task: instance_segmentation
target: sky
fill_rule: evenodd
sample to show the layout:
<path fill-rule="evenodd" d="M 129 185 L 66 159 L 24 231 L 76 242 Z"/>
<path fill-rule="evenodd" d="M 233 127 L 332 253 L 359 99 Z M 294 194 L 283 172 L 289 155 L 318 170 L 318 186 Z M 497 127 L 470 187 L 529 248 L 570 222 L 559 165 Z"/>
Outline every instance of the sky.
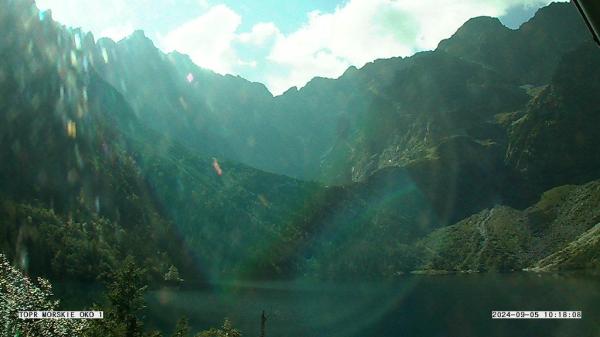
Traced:
<path fill-rule="evenodd" d="M 510 28 L 516 28 L 531 17 L 539 7 L 549 4 L 550 0 L 284 0 L 37 0 L 38 7 L 43 10 L 51 9 L 54 19 L 68 26 L 79 27 L 94 34 L 95 38 L 108 37 L 117 41 L 140 29 L 164 52 L 177 51 L 189 55 L 196 64 L 221 74 L 238 75 L 252 81 L 264 83 L 273 94 L 280 94 L 293 86 L 302 87 L 315 76 L 337 78 L 350 66 L 360 67 L 377 59 L 411 55 L 418 51 L 435 49 L 440 40 L 448 38 L 469 18 L 483 15 L 497 17 Z"/>

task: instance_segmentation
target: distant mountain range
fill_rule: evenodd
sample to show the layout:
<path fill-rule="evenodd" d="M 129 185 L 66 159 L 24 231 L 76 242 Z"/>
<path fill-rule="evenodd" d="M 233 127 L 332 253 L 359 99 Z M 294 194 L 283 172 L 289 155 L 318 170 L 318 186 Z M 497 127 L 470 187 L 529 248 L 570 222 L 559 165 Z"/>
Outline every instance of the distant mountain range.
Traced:
<path fill-rule="evenodd" d="M 555 3 L 543 8 L 517 30 L 509 30 L 496 19 L 485 17 L 471 19 L 436 49 L 408 57 L 373 61 L 360 69 L 351 67 L 338 79 L 315 78 L 300 90 L 293 88 L 274 98 L 263 85 L 198 68 L 185 54 L 160 52 L 140 30 L 118 43 L 54 23 L 49 12 L 41 15 L 31 0 L 1 1 L 0 25 L 5 33 L 0 39 L 0 223 L 7 239 L 0 241 L 1 250 L 32 272 L 58 278 L 92 278 L 132 254 L 160 279 L 172 264 L 178 266 L 186 279 L 316 277 L 391 277 L 401 272 L 443 270 L 447 271 L 578 268 L 597 266 L 598 216 L 595 210 L 600 192 L 594 179 L 600 178 L 600 140 L 595 133 L 600 120 L 600 54 L 571 4 Z M 223 168 L 219 175 L 213 165 Z"/>

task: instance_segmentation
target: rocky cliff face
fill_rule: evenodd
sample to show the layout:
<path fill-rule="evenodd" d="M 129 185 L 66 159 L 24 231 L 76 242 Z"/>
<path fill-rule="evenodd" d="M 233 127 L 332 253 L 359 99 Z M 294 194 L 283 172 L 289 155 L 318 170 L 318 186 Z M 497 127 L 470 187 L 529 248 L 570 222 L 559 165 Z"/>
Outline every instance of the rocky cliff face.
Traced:
<path fill-rule="evenodd" d="M 531 182 L 532 189 L 539 191 L 550 187 L 567 183 L 581 183 L 597 177 L 600 167 L 599 139 L 595 136 L 596 126 L 600 121 L 599 97 L 595 94 L 600 88 L 600 74 L 598 67 L 600 60 L 600 51 L 593 45 L 585 45 L 564 56 L 549 85 L 533 98 L 523 112 L 508 128 L 509 142 L 506 154 L 507 163 L 516 170 L 521 177 Z"/>

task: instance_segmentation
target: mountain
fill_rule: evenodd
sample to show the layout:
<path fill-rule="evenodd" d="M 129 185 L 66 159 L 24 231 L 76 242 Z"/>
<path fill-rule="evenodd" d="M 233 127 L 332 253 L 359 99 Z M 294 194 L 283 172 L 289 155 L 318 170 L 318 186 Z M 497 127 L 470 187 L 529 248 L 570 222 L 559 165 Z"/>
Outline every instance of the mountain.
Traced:
<path fill-rule="evenodd" d="M 514 270 L 533 266 L 557 265 L 558 261 L 579 259 L 577 263 L 565 263 L 563 268 L 593 266 L 594 232 L 585 234 L 597 221 L 594 206 L 597 197 L 596 182 L 577 188 L 568 199 L 558 199 L 551 205 L 563 209 L 562 213 L 534 219 L 543 205 L 558 191 L 567 191 L 569 184 L 583 184 L 600 177 L 599 154 L 595 126 L 600 115 L 597 93 L 600 52 L 592 43 L 575 9 L 570 4 L 553 4 L 539 10 L 533 18 L 516 30 L 509 30 L 493 18 L 474 18 L 432 52 L 419 53 L 411 57 L 376 61 L 360 69 L 350 69 L 338 80 L 316 79 L 300 90 L 291 90 L 276 99 L 282 110 L 306 117 L 304 123 L 320 124 L 319 139 L 327 139 L 333 144 L 324 155 L 318 157 L 321 180 L 347 185 L 347 181 L 359 181 L 368 187 L 382 176 L 393 177 L 387 182 L 405 179 L 420 193 L 435 218 L 425 231 L 446 225 L 450 226 L 435 230 L 418 243 L 410 244 L 413 236 L 394 231 L 402 227 L 401 217 L 406 211 L 391 212 L 396 218 L 373 216 L 380 223 L 365 221 L 368 225 L 347 237 L 342 234 L 328 246 L 319 250 L 331 254 L 311 261 L 322 274 L 348 273 L 389 275 L 413 269 L 476 270 Z M 410 217 L 413 229 L 421 223 Z M 409 204 L 398 200 L 396 208 Z M 385 243 L 374 249 L 372 242 Z M 332 115 L 338 112 L 338 126 Z M 293 125 L 303 125 L 298 117 Z M 540 263 L 548 254 L 553 258 Z"/>
<path fill-rule="evenodd" d="M 600 121 L 600 101 L 596 94 L 600 88 L 600 51 L 593 45 L 587 44 L 563 56 L 548 86 L 535 95 L 523 113 L 515 115 L 508 129 L 509 139 L 506 155 L 506 162 L 517 170 L 519 175 L 530 182 L 534 189 L 541 190 L 568 183 L 580 184 L 598 177 L 600 169 L 600 154 L 598 150 L 600 142 L 595 134 L 595 127 Z"/>
<path fill-rule="evenodd" d="M 299 175 L 293 164 L 295 149 L 270 121 L 270 111 L 267 106 L 273 97 L 264 85 L 229 75 L 222 76 L 196 66 L 188 56 L 176 52 L 165 54 L 158 50 L 142 31 L 138 31 L 127 38 L 116 43 L 109 39 L 100 39 L 97 44 L 84 49 L 91 63 L 102 77 L 123 94 L 141 121 L 151 128 L 205 156 L 231 159 L 261 169 L 291 176 Z"/>
<path fill-rule="evenodd" d="M 538 202 L 522 211 L 503 206 L 499 206 L 484 210 L 455 224 L 433 232 L 416 245 L 424 258 L 421 268 L 426 269 L 453 271 L 520 270 L 534 265 L 536 270 L 569 269 L 580 269 L 593 266 L 597 261 L 598 228 L 597 224 L 600 219 L 600 214 L 597 206 L 600 199 L 600 181 L 596 180 L 583 185 L 567 185 L 554 188 L 544 193 Z"/>
<path fill-rule="evenodd" d="M 572 5 L 557 2 L 539 10 L 533 18 L 516 30 L 507 29 L 497 19 L 486 17 L 470 19 L 451 37 L 441 42 L 435 51 L 420 53 L 412 57 L 373 61 L 360 69 L 350 68 L 338 80 L 315 78 L 300 90 L 292 88 L 280 96 L 272 97 L 263 85 L 232 76 L 221 76 L 195 66 L 187 56 L 176 53 L 165 55 L 140 31 L 116 43 L 102 38 L 95 49 L 88 50 L 90 62 L 98 69 L 99 74 L 121 92 L 145 123 L 195 150 L 208 155 L 223 157 L 265 170 L 304 179 L 321 181 L 330 184 L 341 184 L 364 179 L 378 169 L 389 166 L 404 166 L 409 162 L 424 158 L 428 150 L 450 137 L 458 135 L 480 136 L 497 141 L 503 132 L 493 122 L 494 113 L 516 111 L 526 103 L 527 97 L 522 86 L 541 86 L 549 83 L 562 56 L 589 39 L 585 27 Z"/>
<path fill-rule="evenodd" d="M 539 10 L 533 18 L 516 30 L 507 29 L 496 19 L 484 17 L 469 20 L 450 38 L 441 42 L 435 51 L 419 53 L 411 57 L 375 61 L 357 70 L 349 71 L 337 80 L 315 79 L 293 96 L 289 93 L 275 99 L 292 102 L 279 109 L 305 118 L 307 123 L 318 121 L 325 140 L 320 150 L 314 148 L 314 161 L 320 165 L 317 175 L 321 181 L 341 183 L 366 179 L 374 172 L 384 167 L 405 167 L 413 161 L 428 160 L 428 153 L 441 144 L 457 136 L 466 136 L 476 142 L 493 143 L 505 153 L 511 134 L 497 118 L 526 108 L 533 88 L 539 88 L 550 83 L 563 58 L 589 40 L 586 28 L 572 4 L 556 3 Z M 506 175 L 513 175 L 511 161 L 505 161 Z M 300 117 L 294 117 L 296 130 L 302 130 Z"/>
<path fill-rule="evenodd" d="M 256 170 L 237 163 L 207 157 L 205 153 L 198 153 L 150 128 L 117 91 L 100 77 L 86 53 L 86 48 L 94 47 L 92 37 L 77 30 L 68 30 L 53 21 L 49 13 L 39 14 L 32 3 L 21 1 L 6 4 L 2 19 L 3 28 L 16 27 L 1 42 L 4 57 L 1 64 L 2 84 L 1 171 L 2 207 L 0 211 L 2 230 L 6 235 L 0 245 L 9 258 L 34 275 L 43 275 L 56 279 L 90 280 L 110 271 L 127 255 L 132 255 L 159 281 L 171 265 L 177 265 L 186 280 L 230 278 L 239 275 L 253 277 L 273 277 L 288 276 L 300 271 L 303 265 L 273 254 L 271 247 L 294 249 L 300 246 L 302 238 L 308 238 L 328 224 L 323 220 L 330 216 L 329 205 L 340 203 L 338 190 Z M 362 203 L 361 196 L 348 193 L 348 197 Z M 343 214 L 346 219 L 354 213 Z"/>
<path fill-rule="evenodd" d="M 133 160 L 127 152 L 124 135 L 112 127 L 116 120 L 133 121 L 134 117 L 118 93 L 94 74 L 78 49 L 78 44 L 70 33 L 54 23 L 49 15 L 41 17 L 32 2 L 24 1 L 2 2 L 1 26 L 5 33 L 0 41 L 2 56 L 0 67 L 0 176 L 2 232 L 2 251 L 35 275 L 43 274 L 55 278 L 92 279 L 109 270 L 125 255 L 134 255 L 158 280 L 171 263 L 188 270 L 193 264 L 186 252 L 178 249 L 181 241 L 169 222 L 158 214 L 154 198 Z"/>
<path fill-rule="evenodd" d="M 182 270 L 184 278 L 201 279 L 228 267 L 220 258 L 227 259 L 226 249 L 236 248 L 224 238 L 228 235 L 248 246 L 263 236 L 257 228 L 274 232 L 280 217 L 286 217 L 304 201 L 300 197 L 315 187 L 292 179 L 265 173 L 232 163 L 222 162 L 223 176 L 214 173 L 212 159 L 198 156 L 145 126 L 120 93 L 99 77 L 84 49 L 94 43 L 91 36 L 68 30 L 55 23 L 49 13 L 39 14 L 32 2 L 18 1 L 3 4 L 2 25 L 7 33 L 0 42 L 3 57 L 0 66 L 2 117 L 0 140 L 2 208 L 2 231 L 6 236 L 1 245 L 4 253 L 34 274 L 42 274 L 55 278 L 92 279 L 112 268 L 126 255 L 133 255 L 159 281 L 170 265 L 175 264 Z M 238 222 L 245 222 L 247 226 L 240 237 Z M 240 249 L 229 258 L 230 264 L 244 251 Z M 192 234 L 181 249 L 183 239 L 191 230 Z M 204 261 L 205 270 L 198 270 L 199 261 Z M 188 246 L 202 240 L 194 249 Z M 221 255 L 213 261 L 214 253 Z"/>
<path fill-rule="evenodd" d="M 351 67 L 338 79 L 315 78 L 300 90 L 292 88 L 280 96 L 272 97 L 263 85 L 232 76 L 221 76 L 195 66 L 187 56 L 177 53 L 163 54 L 140 31 L 116 43 L 104 38 L 85 51 L 99 74 L 121 92 L 144 124 L 199 153 L 240 162 L 256 168 L 305 180 L 314 180 L 330 185 L 340 185 L 367 179 L 378 170 L 388 167 L 402 168 L 411 172 L 415 165 L 420 186 L 431 195 L 439 195 L 439 189 L 430 189 L 445 162 L 437 160 L 479 150 L 479 155 L 447 172 L 444 180 L 454 180 L 473 172 L 483 178 L 465 187 L 488 184 L 488 176 L 497 176 L 499 181 L 512 181 L 523 168 L 515 166 L 514 144 L 519 132 L 505 123 L 527 107 L 534 93 L 550 83 L 563 58 L 589 39 L 585 27 L 572 4 L 555 3 L 539 10 L 534 17 L 516 30 L 507 29 L 496 18 L 482 17 L 469 20 L 451 37 L 441 42 L 435 51 L 418 53 L 412 57 L 377 60 L 359 69 Z M 520 197 L 492 186 L 484 198 L 492 202 L 502 202 L 521 207 L 531 204 L 552 183 L 538 188 L 526 186 L 536 192 Z M 457 188 L 455 195 L 464 195 L 464 189 L 457 185 L 441 187 L 445 189 Z"/>
<path fill-rule="evenodd" d="M 532 19 L 522 25 L 516 30 L 512 30 L 502 25 L 498 19 L 487 17 L 474 18 L 468 21 L 450 38 L 440 42 L 437 49 L 502 73 L 515 80 L 522 85 L 544 85 L 550 81 L 563 54 L 573 50 L 583 43 L 589 42 L 589 35 L 584 24 L 575 7 L 567 3 L 553 3 L 538 10 Z"/>
<path fill-rule="evenodd" d="M 96 47 L 92 36 L 77 30 L 68 30 L 53 21 L 49 12 L 39 13 L 31 1 L 3 3 L 2 25 L 5 31 L 10 31 L 1 42 L 3 57 L 0 64 L 1 112 L 0 146 L 2 206 L 0 212 L 2 231 L 6 236 L 0 245 L 7 256 L 35 275 L 72 279 L 93 279 L 112 269 L 127 255 L 133 255 L 151 274 L 155 280 L 161 280 L 171 264 L 177 265 L 185 279 L 200 280 L 232 274 L 264 237 L 277 237 L 286 228 L 281 224 L 305 204 L 305 197 L 323 189 L 317 185 L 259 171 L 245 166 L 200 155 L 149 128 L 115 89 L 100 77 L 86 50 Z M 215 165 L 220 165 L 218 175 Z"/>

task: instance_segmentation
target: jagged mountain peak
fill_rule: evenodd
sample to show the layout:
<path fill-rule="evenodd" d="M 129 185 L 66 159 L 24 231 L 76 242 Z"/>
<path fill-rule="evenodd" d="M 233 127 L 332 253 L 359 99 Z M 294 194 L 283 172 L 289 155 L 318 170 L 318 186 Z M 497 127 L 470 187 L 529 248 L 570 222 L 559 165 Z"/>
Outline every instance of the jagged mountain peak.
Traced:
<path fill-rule="evenodd" d="M 475 17 L 468 20 L 458 29 L 455 35 L 459 35 L 467 33 L 491 33 L 499 31 L 504 31 L 508 29 L 499 19 L 495 17 L 485 16 L 478 16 L 480 17 Z"/>
<path fill-rule="evenodd" d="M 150 38 L 146 36 L 145 32 L 142 30 L 135 30 L 134 32 L 125 38 L 116 43 L 126 45 L 130 48 L 140 49 L 148 51 L 158 51 L 158 49 Z"/>
<path fill-rule="evenodd" d="M 568 2 L 553 2 L 548 5 L 540 8 L 539 8 L 531 19 L 524 23 L 523 25 L 532 24 L 539 24 L 543 22 L 551 24 L 555 24 L 565 19 L 565 16 L 574 17 L 580 20 L 582 19 L 577 16 L 576 9 L 572 3 Z"/>

